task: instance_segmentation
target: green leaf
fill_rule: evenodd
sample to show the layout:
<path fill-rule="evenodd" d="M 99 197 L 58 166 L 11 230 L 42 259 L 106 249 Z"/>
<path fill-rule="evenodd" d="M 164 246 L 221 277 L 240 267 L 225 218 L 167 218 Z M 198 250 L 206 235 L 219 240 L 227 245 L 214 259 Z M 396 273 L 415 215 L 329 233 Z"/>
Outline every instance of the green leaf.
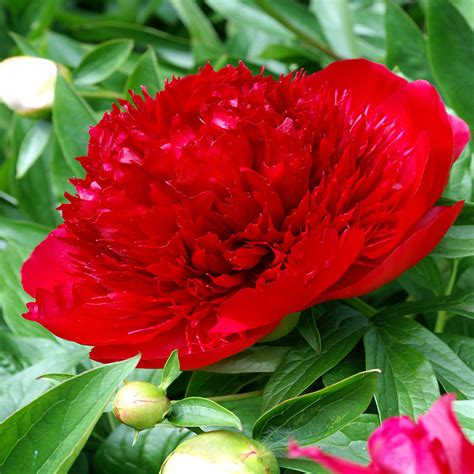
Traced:
<path fill-rule="evenodd" d="M 266 412 L 259 418 L 255 424 L 253 433 L 255 438 L 262 441 L 266 446 L 275 451 L 286 452 L 288 441 L 290 437 L 303 446 L 309 445 L 323 439 L 341 429 L 353 420 L 367 408 L 374 394 L 378 379 L 379 370 L 359 373 L 342 381 L 318 391 L 287 400 Z"/>
<path fill-rule="evenodd" d="M 474 318 L 474 293 L 470 292 L 466 292 L 455 295 L 433 297 L 429 300 L 416 301 L 412 302 L 405 302 L 390 306 L 382 310 L 377 314 L 382 318 L 386 318 L 402 316 L 420 313 L 428 313 L 443 310 L 469 318 Z"/>
<path fill-rule="evenodd" d="M 133 447 L 134 430 L 121 424 L 114 430 L 100 446 L 94 457 L 93 464 L 96 472 L 103 474 L 117 474 L 158 473 L 162 464 L 168 455 L 182 442 L 194 434 L 185 429 L 158 426 L 152 429 L 142 431 Z"/>
<path fill-rule="evenodd" d="M 434 258 L 427 256 L 416 265 L 401 275 L 396 281 L 413 297 L 418 300 L 429 299 L 436 295 L 440 295 L 444 294 L 444 284 L 440 270 Z"/>
<path fill-rule="evenodd" d="M 89 137 L 88 133 L 89 129 L 96 121 L 93 111 L 90 107 L 67 80 L 60 73 L 57 78 L 55 92 L 55 101 L 53 107 L 53 123 L 55 134 L 65 158 L 75 175 L 79 177 L 83 176 L 84 172 L 82 168 L 75 158 L 82 156 L 86 153 Z"/>
<path fill-rule="evenodd" d="M 373 369 L 377 368 L 381 370 L 380 382 L 375 393 L 375 398 L 380 416 L 382 420 L 394 416 L 409 415 L 413 420 L 426 412 L 440 395 L 437 379 L 432 367 L 423 354 L 410 346 L 401 337 L 393 338 L 390 331 L 385 330 L 384 327 L 377 327 L 368 332 L 364 337 L 367 369 Z"/>
<path fill-rule="evenodd" d="M 14 411 L 30 402 L 52 386 L 47 380 L 38 380 L 38 377 L 49 371 L 56 371 L 60 372 L 65 371 L 74 370 L 76 366 L 87 354 L 87 350 L 83 348 L 79 348 L 72 351 L 56 351 L 48 357 L 43 359 L 31 366 L 3 380 L 0 389 L 0 421 L 11 415 Z"/>
<path fill-rule="evenodd" d="M 464 432 L 471 442 L 474 442 L 474 400 L 462 400 L 454 402 L 454 410 L 456 414 L 460 424 Z"/>
<path fill-rule="evenodd" d="M 428 0 L 427 23 L 429 51 L 433 73 L 437 81 L 447 98 L 449 103 L 460 116 L 467 121 L 472 129 L 474 126 L 474 76 L 474 50 L 472 46 L 474 41 L 474 33 L 458 10 L 447 0 Z"/>
<path fill-rule="evenodd" d="M 160 70 L 154 50 L 150 46 L 145 53 L 140 58 L 127 80 L 124 94 L 130 90 L 132 90 L 138 93 L 141 86 L 145 86 L 148 92 L 152 97 L 164 87 L 164 78 Z"/>
<path fill-rule="evenodd" d="M 261 396 L 257 395 L 253 397 L 233 400 L 220 401 L 221 405 L 236 414 L 241 421 L 243 426 L 243 430 L 244 434 L 250 437 L 252 436 L 252 429 L 254 424 L 261 414 Z"/>
<path fill-rule="evenodd" d="M 324 315 L 318 322 L 321 335 L 321 353 L 315 356 L 314 349 L 306 344 L 300 343 L 290 350 L 270 379 L 264 389 L 263 398 L 263 409 L 266 410 L 286 399 L 299 395 L 322 375 L 342 360 L 354 347 L 365 332 L 368 326 L 367 319 L 359 313 L 347 307 L 341 305 L 335 310 Z"/>
<path fill-rule="evenodd" d="M 379 315 L 371 319 L 372 323 L 390 333 L 392 338 L 410 346 L 416 350 L 422 353 L 431 364 L 439 381 L 447 391 L 455 391 L 460 398 L 474 398 L 474 372 L 440 339 L 430 331 L 418 323 L 408 318 L 404 318 L 400 317 L 396 318 Z"/>
<path fill-rule="evenodd" d="M 26 312 L 26 303 L 29 299 L 23 290 L 20 281 L 20 269 L 23 262 L 29 254 L 29 250 L 16 244 L 9 242 L 6 248 L 0 251 L 0 273 L 2 276 L 2 285 L 0 285 L 0 303 L 3 313 L 3 319 L 12 332 L 21 336 L 29 336 L 44 337 L 54 339 L 54 336 L 47 330 L 35 322 L 27 320 L 22 317 L 22 313 Z"/>
<path fill-rule="evenodd" d="M 38 57 L 40 56 L 36 50 L 27 39 L 20 35 L 16 33 L 12 32 L 8 33 L 15 43 L 15 44 L 23 55 L 34 57 Z"/>
<path fill-rule="evenodd" d="M 328 43 L 339 56 L 346 58 L 354 58 L 359 56 L 356 38 L 353 29 L 352 19 L 347 0 L 333 0 L 329 2 L 326 0 L 310 0 L 310 9 L 318 19 Z"/>
<path fill-rule="evenodd" d="M 44 380 L 51 381 L 57 383 L 61 383 L 74 377 L 75 376 L 74 374 L 66 373 L 46 373 L 48 374 L 44 374 L 37 377 L 37 380 Z"/>
<path fill-rule="evenodd" d="M 367 440 L 372 433 L 379 425 L 379 419 L 377 415 L 369 414 L 362 414 L 340 430 L 318 442 L 318 447 L 324 451 L 338 457 L 362 464 L 368 464 L 369 460 L 369 456 L 367 452 Z M 322 474 L 326 472 L 322 467 L 318 466 L 310 460 L 298 459 L 293 460 L 285 458 L 279 458 L 278 460 L 281 467 L 295 468 L 301 468 L 303 472 L 314 472 Z"/>
<path fill-rule="evenodd" d="M 196 59 L 197 63 L 210 58 L 221 56 L 224 52 L 224 48 L 218 36 L 210 22 L 199 7 L 195 0 L 171 0 L 171 3 L 181 20 L 185 25 L 191 36 Z"/>
<path fill-rule="evenodd" d="M 192 374 L 186 390 L 186 397 L 193 396 L 208 397 L 234 394 L 238 392 L 244 387 L 262 376 L 258 375 L 239 374 L 216 374 L 197 371 Z"/>
<path fill-rule="evenodd" d="M 53 388 L 46 393 L 15 413 L 0 425 L 0 472 L 20 472 L 27 474 L 66 473 L 80 452 L 107 403 L 116 389 L 138 362 L 138 357 L 124 361 L 104 366 L 85 372 Z"/>
<path fill-rule="evenodd" d="M 161 382 L 159 387 L 166 391 L 171 384 L 181 375 L 180 366 L 178 355 L 178 351 L 176 348 L 170 355 L 163 369 Z"/>
<path fill-rule="evenodd" d="M 344 359 L 338 364 L 327 372 L 322 376 L 322 380 L 325 386 L 332 385 L 359 372 L 365 371 L 365 361 L 361 353 L 360 355 L 358 350 L 354 350 Z"/>
<path fill-rule="evenodd" d="M 446 343 L 457 355 L 470 369 L 474 371 L 474 338 L 452 334 L 439 334 L 438 337 Z"/>
<path fill-rule="evenodd" d="M 172 403 L 172 412 L 167 418 L 174 426 L 182 427 L 232 427 L 242 431 L 242 425 L 238 417 L 230 411 L 213 401 L 205 398 L 197 397 L 189 397 L 182 400 Z"/>
<path fill-rule="evenodd" d="M 133 41 L 116 39 L 108 41 L 100 44 L 86 54 L 77 68 L 74 73 L 75 83 L 80 86 L 95 84 L 104 80 L 112 74 L 124 64 L 133 49 Z"/>
<path fill-rule="evenodd" d="M 40 243 L 46 236 L 49 232 L 50 228 L 36 223 L 18 220 L 0 216 L 0 239 L 11 241 L 23 247 L 28 251 L 32 251 L 34 247 Z"/>
<path fill-rule="evenodd" d="M 16 165 L 16 178 L 18 179 L 24 176 L 31 167 L 43 153 L 51 137 L 52 131 L 50 124 L 48 122 L 40 121 L 28 131 L 21 145 Z"/>
<path fill-rule="evenodd" d="M 316 315 L 312 308 L 309 309 L 302 312 L 297 328 L 299 332 L 305 341 L 312 347 L 316 354 L 321 354 L 321 337 L 317 326 L 316 319 Z"/>
<path fill-rule="evenodd" d="M 271 373 L 276 369 L 288 351 L 288 347 L 269 346 L 259 345 L 250 348 L 215 364 L 200 369 L 205 372 L 218 373 L 227 373 L 231 374 L 240 373 Z"/>
<path fill-rule="evenodd" d="M 459 157 L 454 163 L 451 169 L 448 184 L 442 196 L 456 200 L 465 200 L 469 201 L 473 195 L 474 175 L 474 156 L 472 152 L 472 148 L 470 144 L 468 144 Z"/>
<path fill-rule="evenodd" d="M 74 30 L 74 34 L 81 39 L 92 41 L 102 41 L 119 37 L 126 37 L 132 39 L 138 44 L 145 46 L 152 45 L 157 52 L 158 56 L 180 67 L 188 68 L 193 66 L 194 62 L 189 50 L 189 43 L 186 39 L 166 33 L 154 28 L 120 21 L 110 20 L 99 20 L 78 25 Z"/>
<path fill-rule="evenodd" d="M 474 256 L 474 225 L 455 225 L 450 228 L 442 240 L 432 253 L 434 255 L 441 256 L 447 258 L 460 258 L 470 256 Z"/>
<path fill-rule="evenodd" d="M 412 18 L 398 5 L 392 0 L 386 0 L 385 24 L 386 36 L 386 59 L 385 64 L 392 69 L 396 66 L 400 68 L 402 72 L 412 79 L 425 79 L 433 82 L 430 69 L 427 53 L 427 43 L 425 38 Z"/>

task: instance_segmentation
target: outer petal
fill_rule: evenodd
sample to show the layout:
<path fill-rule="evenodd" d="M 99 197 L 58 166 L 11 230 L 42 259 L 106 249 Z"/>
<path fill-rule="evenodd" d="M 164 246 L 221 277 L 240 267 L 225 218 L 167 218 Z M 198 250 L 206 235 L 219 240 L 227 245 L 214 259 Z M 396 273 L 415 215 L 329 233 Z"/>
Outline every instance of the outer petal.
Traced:
<path fill-rule="evenodd" d="M 188 353 L 186 347 L 185 332 L 183 326 L 178 326 L 174 330 L 160 334 L 151 340 L 143 344 L 111 345 L 94 347 L 90 354 L 91 359 L 105 363 L 125 359 L 141 353 L 142 357 L 137 367 L 144 368 L 156 368 L 163 367 L 172 350 L 177 349 L 182 369 L 187 370 L 195 370 L 213 363 L 242 351 L 273 331 L 279 322 L 247 332 L 239 334 L 237 339 L 232 342 L 223 341 L 218 347 L 201 352 Z"/>
<path fill-rule="evenodd" d="M 24 264 L 21 270 L 22 284 L 25 290 L 29 295 L 34 297 L 38 289 L 45 289 L 50 291 L 57 285 L 70 281 L 72 278 L 69 273 L 70 266 L 72 262 L 70 255 L 74 248 L 59 239 L 66 236 L 66 231 L 64 226 L 59 226 L 46 237 L 46 239 L 37 246 L 29 258 Z"/>
<path fill-rule="evenodd" d="M 330 84 L 331 88 L 339 90 L 350 90 L 353 98 L 364 103 L 369 103 L 374 106 L 391 96 L 407 84 L 406 80 L 398 76 L 392 72 L 385 66 L 363 59 L 353 59 L 333 62 L 324 69 L 313 75 L 310 80 L 316 89 L 325 83 Z"/>
<path fill-rule="evenodd" d="M 454 159 L 458 158 L 462 151 L 469 141 L 470 137 L 469 127 L 463 120 L 457 117 L 452 115 L 448 115 L 449 120 L 453 131 L 454 145 Z"/>
<path fill-rule="evenodd" d="M 440 398 L 424 416 L 420 417 L 419 424 L 424 427 L 429 434 L 430 438 L 439 440 L 448 459 L 450 473 L 465 474 L 472 474 L 474 471 L 474 445 L 466 437 L 462 431 L 451 406 L 455 398 L 455 394 L 447 394 Z"/>
<path fill-rule="evenodd" d="M 292 458 L 306 457 L 321 465 L 335 474 L 374 474 L 380 471 L 375 471 L 369 466 L 365 467 L 354 463 L 325 453 L 317 447 L 300 447 L 295 443 L 290 443 L 289 450 L 289 456 Z"/>
<path fill-rule="evenodd" d="M 376 262 L 369 267 L 360 266 L 352 269 L 337 283 L 318 298 L 314 300 L 312 304 L 330 300 L 358 296 L 368 293 L 397 277 L 431 252 L 448 230 L 462 210 L 463 201 L 449 207 L 438 206 L 433 208 L 408 232 L 406 237 L 395 250 L 380 262 Z"/>

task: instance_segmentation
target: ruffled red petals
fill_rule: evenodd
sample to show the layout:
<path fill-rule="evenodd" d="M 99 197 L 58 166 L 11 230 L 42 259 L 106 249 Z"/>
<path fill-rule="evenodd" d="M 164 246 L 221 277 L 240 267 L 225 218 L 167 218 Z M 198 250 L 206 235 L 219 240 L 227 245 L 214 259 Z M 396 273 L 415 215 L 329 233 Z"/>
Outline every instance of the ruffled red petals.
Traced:
<path fill-rule="evenodd" d="M 310 75 L 299 73 L 278 79 L 253 74 L 242 64 L 217 71 L 206 65 L 198 74 L 170 81 L 156 97 L 133 95 L 133 105 L 123 100 L 91 130 L 88 155 L 79 159 L 86 171 L 85 179 L 73 179 L 77 193 L 61 206 L 64 223 L 37 248 L 22 269 L 24 287 L 35 300 L 26 315 L 64 338 L 95 346 L 91 356 L 102 361 L 114 361 L 142 352 L 141 367 L 160 367 L 173 348 L 178 348 L 184 368 L 198 368 L 242 350 L 271 331 L 283 317 L 317 302 L 365 293 L 391 280 L 429 253 L 459 214 L 461 204 L 449 208 L 433 207 L 447 182 L 450 167 L 470 136 L 463 121 L 448 115 L 434 87 L 420 80 L 410 84 L 381 66 L 361 59 L 333 63 L 321 72 Z"/>

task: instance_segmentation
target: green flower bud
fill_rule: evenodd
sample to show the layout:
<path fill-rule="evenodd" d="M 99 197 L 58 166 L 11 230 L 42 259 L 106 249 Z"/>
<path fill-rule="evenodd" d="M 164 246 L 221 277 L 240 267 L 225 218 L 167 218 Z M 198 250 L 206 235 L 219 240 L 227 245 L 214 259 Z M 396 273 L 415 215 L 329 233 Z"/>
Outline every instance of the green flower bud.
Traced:
<path fill-rule="evenodd" d="M 114 401 L 114 414 L 119 421 L 137 430 L 150 429 L 162 421 L 171 410 L 171 405 L 164 391 L 151 383 L 138 381 L 128 383 L 118 391 Z"/>
<path fill-rule="evenodd" d="M 291 332 L 295 328 L 299 321 L 300 316 L 301 312 L 292 313 L 285 317 L 273 331 L 258 342 L 270 342 L 275 341 L 282 338 Z"/>
<path fill-rule="evenodd" d="M 276 459 L 273 453 L 261 443 L 251 439 L 240 433 L 222 430 L 204 433 L 187 440 L 178 446 L 168 457 L 162 466 L 160 474 L 181 474 L 185 473 L 200 474 L 278 474 L 280 470 Z"/>

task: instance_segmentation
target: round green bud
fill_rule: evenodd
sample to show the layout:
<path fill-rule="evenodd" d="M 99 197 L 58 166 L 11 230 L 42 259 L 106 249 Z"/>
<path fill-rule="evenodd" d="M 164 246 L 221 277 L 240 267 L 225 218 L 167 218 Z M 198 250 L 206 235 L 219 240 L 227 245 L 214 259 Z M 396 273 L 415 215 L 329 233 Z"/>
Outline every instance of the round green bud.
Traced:
<path fill-rule="evenodd" d="M 272 342 L 282 338 L 291 332 L 297 325 L 299 321 L 300 316 L 301 312 L 292 313 L 285 317 L 273 331 L 258 342 Z"/>
<path fill-rule="evenodd" d="M 241 433 L 219 430 L 198 435 L 183 442 L 168 457 L 162 466 L 160 474 L 181 474 L 185 473 L 200 474 L 278 474 L 280 471 L 277 460 L 272 452 L 262 444 L 245 436 Z"/>
<path fill-rule="evenodd" d="M 137 381 L 128 383 L 118 391 L 114 401 L 114 412 L 115 416 L 120 422 L 138 430 L 150 429 L 162 421 L 171 410 L 171 404 L 164 391 L 158 387 L 150 383 L 146 382 Z"/>

